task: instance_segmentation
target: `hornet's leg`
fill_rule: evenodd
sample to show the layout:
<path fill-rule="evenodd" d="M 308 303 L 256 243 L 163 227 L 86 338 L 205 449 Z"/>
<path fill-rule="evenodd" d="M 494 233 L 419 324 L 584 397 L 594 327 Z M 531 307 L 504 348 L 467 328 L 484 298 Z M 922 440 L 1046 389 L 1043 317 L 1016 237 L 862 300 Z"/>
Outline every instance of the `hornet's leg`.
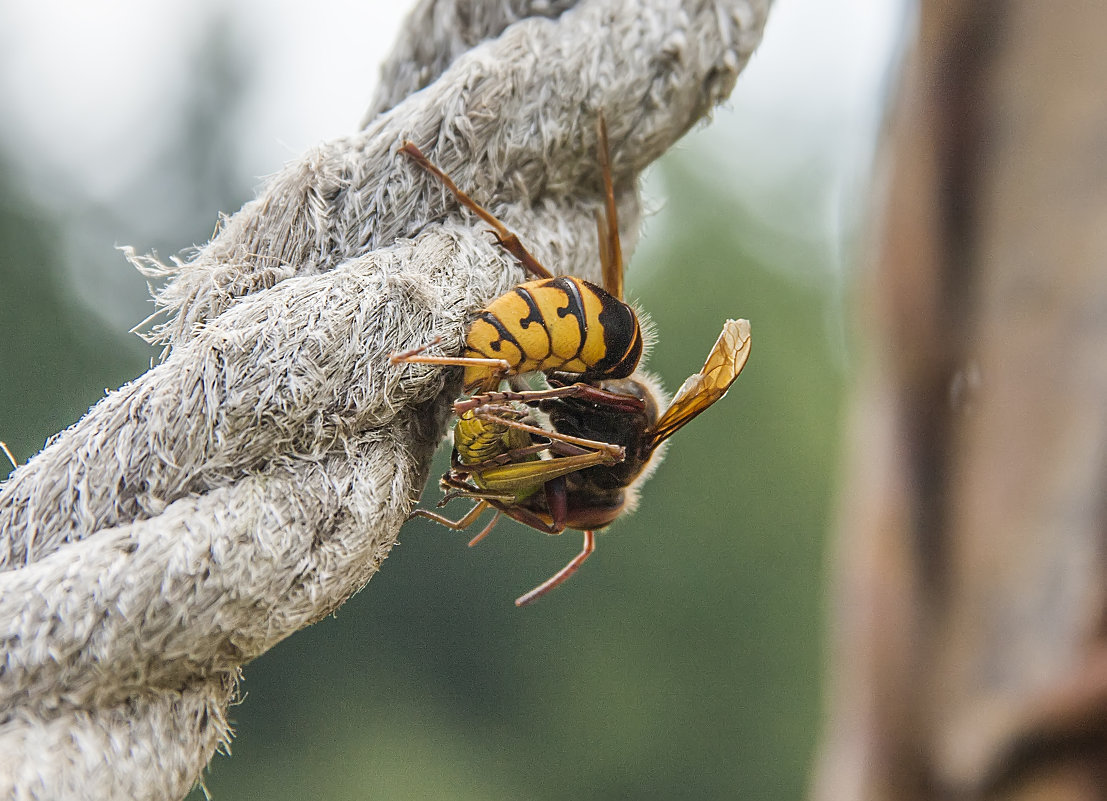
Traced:
<path fill-rule="evenodd" d="M 559 585 L 571 576 L 583 563 L 594 550 L 595 542 L 594 532 L 585 530 L 583 550 L 556 574 L 538 586 L 516 599 L 515 605 L 521 607 L 531 603 Z"/>
<path fill-rule="evenodd" d="M 516 402 L 534 405 L 540 401 L 561 398 L 578 398 L 610 408 L 631 412 L 641 412 L 644 408 L 644 403 L 641 399 L 619 393 L 611 392 L 583 382 L 578 382 L 569 385 L 540 390 L 508 391 L 492 391 L 477 393 L 466 399 L 454 401 L 454 412 L 459 416 L 467 411 L 476 410 L 482 406 L 508 402 Z"/>
<path fill-rule="evenodd" d="M 561 442 L 581 448 L 586 452 L 599 452 L 607 455 L 612 464 L 620 462 L 625 458 L 625 449 L 620 446 L 596 440 L 575 437 L 551 430 L 527 424 L 520 421 L 500 416 L 494 407 L 486 412 L 483 408 L 478 408 L 474 413 L 479 418 L 491 421 L 549 439 L 553 441 Z"/>
<path fill-rule="evenodd" d="M 392 353 L 389 358 L 390 364 L 411 363 L 430 364 L 443 366 L 482 367 L 489 367 L 497 377 L 494 382 L 489 382 L 493 386 L 499 382 L 498 376 L 508 374 L 511 370 L 511 366 L 507 361 L 502 359 L 474 357 L 428 356 L 422 355 L 424 351 L 441 341 L 441 337 L 435 337 L 431 342 L 403 351 Z"/>

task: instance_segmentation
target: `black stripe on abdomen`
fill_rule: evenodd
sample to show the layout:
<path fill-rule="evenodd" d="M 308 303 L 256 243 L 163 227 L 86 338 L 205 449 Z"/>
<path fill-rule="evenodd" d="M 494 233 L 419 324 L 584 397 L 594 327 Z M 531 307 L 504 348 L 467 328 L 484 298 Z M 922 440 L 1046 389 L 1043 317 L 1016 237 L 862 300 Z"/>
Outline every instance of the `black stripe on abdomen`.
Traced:
<path fill-rule="evenodd" d="M 560 276 L 548 282 L 547 286 L 555 286 L 566 294 L 567 305 L 565 308 L 556 310 L 560 318 L 571 316 L 577 320 L 579 331 L 579 345 L 572 358 L 578 357 L 584 348 L 588 327 L 583 299 L 580 294 L 580 288 L 575 280 L 565 276 Z"/>
<path fill-rule="evenodd" d="M 501 343 L 505 341 L 509 342 L 515 346 L 521 353 L 524 352 L 515 338 L 499 318 L 490 312 L 486 310 L 480 312 L 477 317 L 491 325 L 496 331 L 499 336 L 498 340 L 489 343 L 493 350 L 498 353 L 501 349 Z"/>
<path fill-rule="evenodd" d="M 546 336 L 547 342 L 547 348 L 546 355 L 540 358 L 532 354 L 525 354 L 525 356 L 541 361 L 548 357 L 552 352 L 553 343 L 551 334 L 544 318 L 530 291 L 522 287 L 515 287 L 513 291 L 526 303 L 530 313 L 519 321 L 519 325 L 524 331 L 528 330 L 531 324 L 536 324 Z"/>

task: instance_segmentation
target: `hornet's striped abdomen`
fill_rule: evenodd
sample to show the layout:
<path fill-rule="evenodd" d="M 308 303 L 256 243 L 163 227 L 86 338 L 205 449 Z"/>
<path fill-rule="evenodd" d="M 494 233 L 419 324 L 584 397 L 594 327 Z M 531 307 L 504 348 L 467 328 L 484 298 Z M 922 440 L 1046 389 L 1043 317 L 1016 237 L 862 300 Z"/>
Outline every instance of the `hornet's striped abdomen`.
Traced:
<path fill-rule="evenodd" d="M 524 283 L 496 299 L 479 314 L 467 335 L 465 357 L 505 360 L 511 367 L 508 376 L 534 371 L 574 373 L 589 381 L 627 377 L 631 374 L 641 358 L 643 347 L 642 333 L 634 310 L 597 285 L 570 275 Z M 463 380 L 467 389 L 481 391 L 493 390 L 503 374 L 491 367 L 468 366 Z"/>

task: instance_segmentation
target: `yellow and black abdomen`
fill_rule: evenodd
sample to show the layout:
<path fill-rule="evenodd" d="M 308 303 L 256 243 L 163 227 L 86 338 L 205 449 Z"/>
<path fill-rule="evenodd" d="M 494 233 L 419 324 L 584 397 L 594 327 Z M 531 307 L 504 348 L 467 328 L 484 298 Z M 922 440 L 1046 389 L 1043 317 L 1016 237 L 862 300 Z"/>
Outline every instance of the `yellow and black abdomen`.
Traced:
<path fill-rule="evenodd" d="M 465 357 L 504 359 L 511 367 L 508 376 L 534 371 L 578 373 L 583 381 L 626 377 L 632 373 L 641 358 L 643 347 L 642 333 L 634 310 L 595 284 L 568 275 L 521 284 L 495 300 L 480 313 L 467 334 Z M 471 366 L 465 369 L 464 383 L 468 390 L 491 391 L 503 376 L 490 367 Z"/>

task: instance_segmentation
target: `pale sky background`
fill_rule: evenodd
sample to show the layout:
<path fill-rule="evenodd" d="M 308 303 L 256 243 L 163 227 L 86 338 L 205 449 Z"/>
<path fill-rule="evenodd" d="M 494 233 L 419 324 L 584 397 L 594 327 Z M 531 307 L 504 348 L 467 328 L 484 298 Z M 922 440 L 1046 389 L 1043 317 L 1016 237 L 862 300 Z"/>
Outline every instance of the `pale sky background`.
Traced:
<path fill-rule="evenodd" d="M 236 158 L 256 184 L 315 143 L 353 132 L 373 92 L 381 63 L 410 4 L 340 0 L 217 3 L 212 0 L 0 0 L 0 88 L 10 104 L 3 112 L 0 135 L 14 152 L 28 155 L 11 166 L 25 177 L 37 202 L 65 213 L 69 187 L 90 198 L 107 202 L 138 180 L 175 117 L 165 89 L 183 83 L 199 38 L 209 32 L 207 10 L 217 10 L 235 25 L 253 70 L 247 96 L 239 108 L 234 135 Z M 904 0 L 776 0 L 761 47 L 740 79 L 730 100 L 710 125 L 699 127 L 678 146 L 704 152 L 703 174 L 724 182 L 752 209 L 777 207 L 776 187 L 788 187 L 794 176 L 820 164 L 830 173 L 824 191 L 791 208 L 786 222 L 765 218 L 782 236 L 823 237 L 837 243 L 862 209 L 890 66 L 908 23 Z M 642 248 L 649 248 L 651 232 L 665 230 L 664 188 L 658 179 L 647 175 L 646 194 L 660 211 L 648 221 Z M 94 297 L 102 280 L 78 275 L 95 307 L 111 319 L 111 299 Z M 128 269 L 120 259 L 81 259 L 87 270 Z M 141 204 L 127 214 L 142 215 Z M 771 235 L 761 247 L 772 248 Z"/>

